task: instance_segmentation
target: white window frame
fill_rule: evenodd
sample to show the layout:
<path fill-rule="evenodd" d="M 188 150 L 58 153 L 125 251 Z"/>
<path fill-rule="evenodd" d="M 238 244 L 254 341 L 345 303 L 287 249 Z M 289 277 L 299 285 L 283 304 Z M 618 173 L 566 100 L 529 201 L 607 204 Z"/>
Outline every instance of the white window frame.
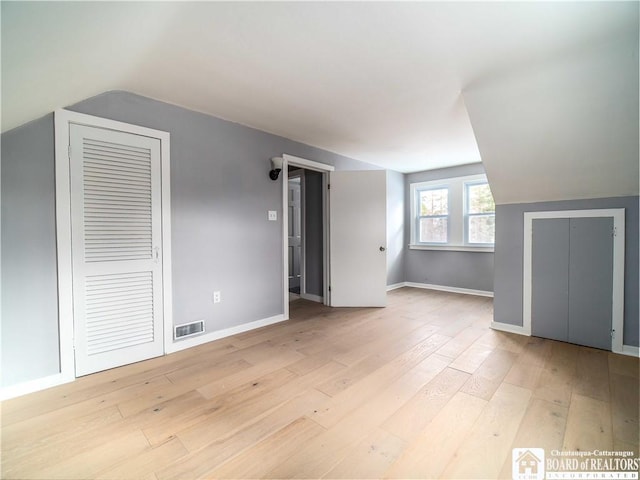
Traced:
<path fill-rule="evenodd" d="M 428 245 L 448 245 L 450 236 L 449 229 L 451 218 L 449 203 L 450 205 L 450 190 L 448 185 L 437 185 L 425 187 L 415 189 L 413 200 L 416 210 L 416 214 L 413 218 L 413 221 L 416 234 L 416 243 Z M 428 191 L 433 191 L 437 190 L 447 190 L 447 215 L 421 215 L 419 211 L 420 199 L 420 193 Z M 420 222 L 421 218 L 446 218 L 447 222 L 447 240 L 444 242 L 419 242 Z"/>
<path fill-rule="evenodd" d="M 463 218 L 464 226 L 464 243 L 469 246 L 484 247 L 494 247 L 495 242 L 490 243 L 472 242 L 469 239 L 469 221 L 470 217 L 493 216 L 495 220 L 495 205 L 493 213 L 481 213 L 473 214 L 469 212 L 469 187 L 480 185 L 489 185 L 485 175 L 484 180 L 468 181 L 464 182 L 464 220 Z"/>
<path fill-rule="evenodd" d="M 418 182 L 410 184 L 410 210 L 411 214 L 410 229 L 410 249 L 421 250 L 438 250 L 484 252 L 494 252 L 494 244 L 472 244 L 467 242 L 466 211 L 466 184 L 479 184 L 487 182 L 487 176 L 482 174 L 468 176 L 449 178 L 423 182 Z M 418 219 L 418 196 L 420 191 L 447 187 L 449 192 L 448 203 L 448 243 L 429 243 L 419 242 Z"/>

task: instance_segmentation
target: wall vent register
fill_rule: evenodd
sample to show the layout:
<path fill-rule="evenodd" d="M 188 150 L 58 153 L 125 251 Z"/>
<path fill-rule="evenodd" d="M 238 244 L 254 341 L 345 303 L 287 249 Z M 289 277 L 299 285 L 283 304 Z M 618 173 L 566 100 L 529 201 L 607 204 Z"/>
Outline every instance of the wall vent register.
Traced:
<path fill-rule="evenodd" d="M 203 333 L 205 329 L 204 320 L 201 320 L 194 322 L 175 326 L 175 331 L 174 338 L 176 339 L 196 335 Z"/>

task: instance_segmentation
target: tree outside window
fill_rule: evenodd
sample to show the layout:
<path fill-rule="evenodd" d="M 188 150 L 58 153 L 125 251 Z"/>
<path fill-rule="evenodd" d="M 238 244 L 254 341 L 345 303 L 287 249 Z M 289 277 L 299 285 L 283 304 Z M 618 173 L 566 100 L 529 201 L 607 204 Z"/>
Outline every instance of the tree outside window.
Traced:
<path fill-rule="evenodd" d="M 419 241 L 425 243 L 446 243 L 448 240 L 448 188 L 437 188 L 439 189 L 419 190 L 419 206 L 420 210 L 419 219 Z"/>
<path fill-rule="evenodd" d="M 495 205 L 491 191 L 488 183 L 469 184 L 466 185 L 467 211 L 466 210 L 467 222 L 466 228 L 467 236 L 467 243 L 474 244 L 493 244 L 495 236 Z"/>
<path fill-rule="evenodd" d="M 478 251 L 489 251 L 493 249 L 495 234 L 495 203 L 485 174 L 478 174 L 414 183 L 410 184 L 411 211 L 412 219 L 410 228 L 411 240 L 410 249 Z"/>

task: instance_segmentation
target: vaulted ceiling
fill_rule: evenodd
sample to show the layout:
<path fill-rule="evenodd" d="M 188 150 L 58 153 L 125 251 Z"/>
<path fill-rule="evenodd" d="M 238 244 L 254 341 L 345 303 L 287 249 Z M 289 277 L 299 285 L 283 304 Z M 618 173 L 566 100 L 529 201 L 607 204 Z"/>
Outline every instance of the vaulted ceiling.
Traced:
<path fill-rule="evenodd" d="M 638 194 L 638 2 L 424 2 L 2 2 L 2 132 L 52 111 L 109 90 L 126 90 L 210 114 L 398 171 L 409 172 L 483 161 L 498 203 L 599 197 Z"/>

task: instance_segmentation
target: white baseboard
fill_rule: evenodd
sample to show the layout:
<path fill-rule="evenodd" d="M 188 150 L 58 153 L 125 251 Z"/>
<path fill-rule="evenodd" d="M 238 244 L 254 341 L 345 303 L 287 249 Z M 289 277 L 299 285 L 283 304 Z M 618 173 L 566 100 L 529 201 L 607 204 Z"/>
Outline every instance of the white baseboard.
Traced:
<path fill-rule="evenodd" d="M 489 297 L 493 297 L 494 293 L 490 291 L 486 291 L 478 290 L 447 286 L 430 284 L 411 282 L 404 282 L 404 286 L 409 287 L 426 289 L 456 293 L 472 295 Z"/>
<path fill-rule="evenodd" d="M 525 329 L 521 326 L 514 325 L 497 322 L 491 322 L 491 329 L 528 336 L 531 336 L 531 334 L 525 331 Z M 613 352 L 616 353 L 636 357 L 640 357 L 640 347 L 625 345 L 624 344 L 621 352 Z"/>
<path fill-rule="evenodd" d="M 0 401 L 6 400 L 24 395 L 56 386 L 71 382 L 76 378 L 70 378 L 60 373 L 53 375 L 18 384 L 0 389 Z"/>
<path fill-rule="evenodd" d="M 287 320 L 283 314 L 278 315 L 255 321 L 232 327 L 207 333 L 203 335 L 172 343 L 166 353 L 167 354 L 177 352 L 189 348 L 197 346 L 216 340 L 234 335 L 240 333 L 270 325 Z"/>
<path fill-rule="evenodd" d="M 404 281 L 399 283 L 394 284 L 390 285 L 387 285 L 386 289 L 388 290 L 386 291 L 390 291 L 401 288 L 406 286 Z"/>
<path fill-rule="evenodd" d="M 527 336 L 531 336 L 530 333 L 525 330 L 522 326 L 514 325 L 498 322 L 491 322 L 491 329 Z"/>
<path fill-rule="evenodd" d="M 281 314 L 275 316 L 263 319 L 233 327 L 208 333 L 201 336 L 189 338 L 172 344 L 165 354 L 173 353 L 236 334 L 288 320 Z M 49 388 L 74 381 L 74 377 L 69 377 L 60 373 L 15 385 L 6 387 L 0 389 L 0 401 L 6 400 Z"/>
<path fill-rule="evenodd" d="M 304 293 L 299 296 L 303 299 L 319 303 L 323 303 L 323 297 L 321 296 L 316 295 L 307 293 Z"/>

